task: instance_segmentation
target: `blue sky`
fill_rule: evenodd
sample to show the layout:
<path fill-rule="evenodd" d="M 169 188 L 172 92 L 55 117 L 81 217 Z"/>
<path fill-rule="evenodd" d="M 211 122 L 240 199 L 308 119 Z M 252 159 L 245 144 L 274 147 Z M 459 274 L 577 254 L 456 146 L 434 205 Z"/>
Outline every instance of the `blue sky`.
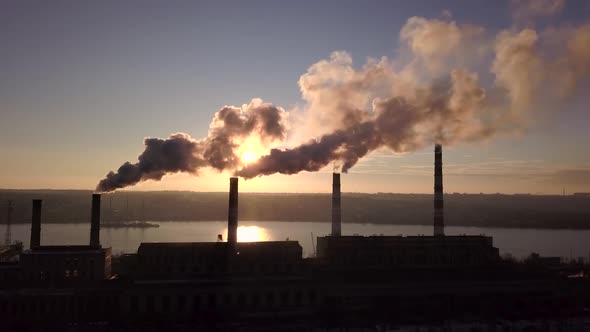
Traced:
<path fill-rule="evenodd" d="M 509 2 L 480 0 L 431 1 L 42 1 L 4 1 L 0 3 L 0 151 L 3 157 L 0 166 L 0 188 L 92 188 L 101 177 L 127 160 L 134 161 L 142 149 L 144 136 L 165 137 L 174 132 L 186 132 L 197 138 L 206 136 L 208 125 L 215 111 L 225 105 L 241 105 L 257 97 L 289 109 L 303 103 L 297 81 L 310 65 L 329 56 L 332 51 L 345 50 L 351 54 L 357 66 L 361 66 L 367 57 L 396 56 L 399 32 L 409 17 L 441 18 L 444 10 L 452 12 L 452 20 L 481 25 L 490 30 L 509 28 L 512 22 Z M 524 192 L 557 193 L 565 186 L 573 191 L 590 191 L 590 162 L 588 142 L 588 98 L 582 93 L 549 118 L 536 120 L 526 134 L 505 136 L 480 144 L 465 144 L 444 148 L 448 191 L 471 192 Z M 352 170 L 343 186 L 344 191 L 430 192 L 432 155 L 429 149 L 402 156 L 373 155 Z M 249 191 L 329 191 L 329 175 L 320 173 L 250 180 L 244 186 Z M 138 185 L 139 190 L 182 189 L 201 191 L 225 191 L 227 174 L 206 173 L 199 178 L 184 175 L 172 176 L 162 181 Z M 540 21 L 539 25 L 576 24 L 590 17 L 590 2 L 568 1 L 562 13 Z M 571 183 L 555 175 L 572 169 L 580 172 Z"/>

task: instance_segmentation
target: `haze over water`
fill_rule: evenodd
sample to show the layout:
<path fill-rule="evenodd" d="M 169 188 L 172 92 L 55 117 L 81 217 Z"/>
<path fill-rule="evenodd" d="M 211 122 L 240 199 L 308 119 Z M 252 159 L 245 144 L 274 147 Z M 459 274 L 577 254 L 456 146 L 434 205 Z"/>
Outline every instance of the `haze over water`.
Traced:
<path fill-rule="evenodd" d="M 509 253 L 518 258 L 526 257 L 533 251 L 545 256 L 560 256 L 568 259 L 582 257 L 587 261 L 590 254 L 590 230 L 567 230 L 461 227 L 448 226 L 444 229 L 447 235 L 478 235 L 483 234 L 493 237 L 495 247 L 499 248 L 501 255 Z M 228 223 L 221 221 L 206 221 L 204 222 L 161 222 L 159 228 L 101 228 L 101 241 L 102 247 L 112 247 L 114 253 L 135 253 L 141 242 L 215 242 L 218 234 L 222 234 L 225 241 Z M 330 223 L 324 222 L 243 222 L 238 229 L 238 241 L 278 241 L 287 239 L 298 241 L 303 248 L 303 256 L 311 256 L 314 250 L 311 239 L 312 233 L 314 237 L 327 235 L 330 230 Z M 41 234 L 41 243 L 46 245 L 87 244 L 89 237 L 89 224 L 43 224 Z M 344 223 L 342 229 L 345 235 L 357 234 L 362 235 L 431 235 L 433 226 L 419 225 L 387 225 Z M 30 237 L 30 224 L 18 224 L 12 226 L 13 239 L 22 241 L 27 249 Z M 3 235 L 5 229 L 3 224 L 0 230 Z"/>

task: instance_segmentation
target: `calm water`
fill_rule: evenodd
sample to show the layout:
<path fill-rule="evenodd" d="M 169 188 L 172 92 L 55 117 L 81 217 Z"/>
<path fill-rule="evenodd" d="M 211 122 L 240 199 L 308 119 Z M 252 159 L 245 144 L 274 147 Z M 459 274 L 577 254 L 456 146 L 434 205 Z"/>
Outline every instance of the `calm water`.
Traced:
<path fill-rule="evenodd" d="M 494 238 L 494 245 L 500 249 L 501 254 L 510 253 L 517 257 L 523 257 L 534 251 L 546 256 L 581 257 L 588 259 L 590 252 L 590 230 L 551 230 L 463 227 L 445 227 L 446 234 L 453 235 L 465 234 L 472 235 L 485 234 Z M 101 233 L 101 245 L 112 247 L 114 253 L 135 253 L 141 242 L 185 242 L 216 241 L 217 234 L 222 234 L 225 240 L 227 231 L 226 222 L 161 222 L 159 228 L 122 228 L 116 229 L 102 228 Z M 325 222 L 240 222 L 238 233 L 239 241 L 291 240 L 296 240 L 302 245 L 305 257 L 313 253 L 311 233 L 314 237 L 326 235 L 330 232 L 330 224 Z M 41 234 L 41 244 L 88 244 L 90 224 L 43 224 Z M 356 234 L 365 235 L 381 234 L 386 235 L 431 235 L 432 226 L 355 224 L 342 224 L 342 233 L 348 235 Z M 23 241 L 27 249 L 30 236 L 30 225 L 26 224 L 12 225 L 12 239 Z M 0 235 L 4 235 L 5 225 L 0 225 Z"/>

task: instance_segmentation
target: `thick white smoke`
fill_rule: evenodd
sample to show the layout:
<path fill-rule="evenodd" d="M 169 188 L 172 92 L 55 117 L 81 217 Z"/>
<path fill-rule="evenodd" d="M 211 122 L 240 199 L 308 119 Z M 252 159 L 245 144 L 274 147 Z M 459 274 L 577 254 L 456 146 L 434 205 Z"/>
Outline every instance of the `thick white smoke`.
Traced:
<path fill-rule="evenodd" d="M 547 28 L 539 32 L 532 27 L 519 28 L 518 20 L 554 14 L 563 7 L 562 1 L 543 0 L 539 2 L 513 1 L 515 25 L 494 34 L 477 25 L 457 23 L 448 17 L 440 19 L 410 18 L 400 32 L 399 58 L 370 59 L 360 68 L 353 65 L 352 57 L 344 51 L 333 52 L 329 58 L 313 64 L 298 80 L 305 106 L 299 122 L 291 124 L 291 136 L 301 139 L 289 148 L 274 148 L 254 162 L 247 164 L 242 163 L 236 152 L 245 140 L 255 137 L 270 149 L 268 142 L 283 142 L 287 134 L 286 112 L 279 107 L 256 100 L 242 108 L 226 107 L 216 113 L 207 138 L 195 141 L 185 134 L 175 134 L 166 140 L 146 139 L 146 149 L 136 164 L 126 163 L 116 173 L 112 172 L 96 187 L 100 191 L 109 191 L 149 179 L 161 179 L 166 173 L 179 172 L 196 173 L 201 166 L 229 171 L 246 178 L 277 173 L 294 174 L 303 171 L 317 171 L 335 162 L 346 172 L 371 151 L 382 148 L 397 152 L 409 152 L 434 143 L 450 144 L 485 140 L 497 134 L 519 131 L 526 127 L 538 108 L 548 100 L 555 102 L 576 93 L 578 84 L 590 75 L 590 24 Z"/>

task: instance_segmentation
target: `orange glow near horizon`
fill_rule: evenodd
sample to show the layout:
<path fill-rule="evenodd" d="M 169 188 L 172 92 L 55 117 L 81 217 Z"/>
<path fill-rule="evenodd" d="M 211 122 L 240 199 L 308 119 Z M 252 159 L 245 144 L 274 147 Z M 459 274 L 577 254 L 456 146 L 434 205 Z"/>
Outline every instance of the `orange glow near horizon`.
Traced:
<path fill-rule="evenodd" d="M 238 229 L 237 236 L 238 242 L 248 242 L 267 241 L 269 240 L 269 236 L 268 232 L 264 228 L 256 226 L 239 226 Z"/>
<path fill-rule="evenodd" d="M 237 242 L 251 242 L 268 241 L 270 240 L 270 236 L 268 232 L 265 228 L 257 226 L 239 226 L 237 234 Z M 227 238 L 227 228 L 225 228 L 223 232 L 225 241 Z"/>

